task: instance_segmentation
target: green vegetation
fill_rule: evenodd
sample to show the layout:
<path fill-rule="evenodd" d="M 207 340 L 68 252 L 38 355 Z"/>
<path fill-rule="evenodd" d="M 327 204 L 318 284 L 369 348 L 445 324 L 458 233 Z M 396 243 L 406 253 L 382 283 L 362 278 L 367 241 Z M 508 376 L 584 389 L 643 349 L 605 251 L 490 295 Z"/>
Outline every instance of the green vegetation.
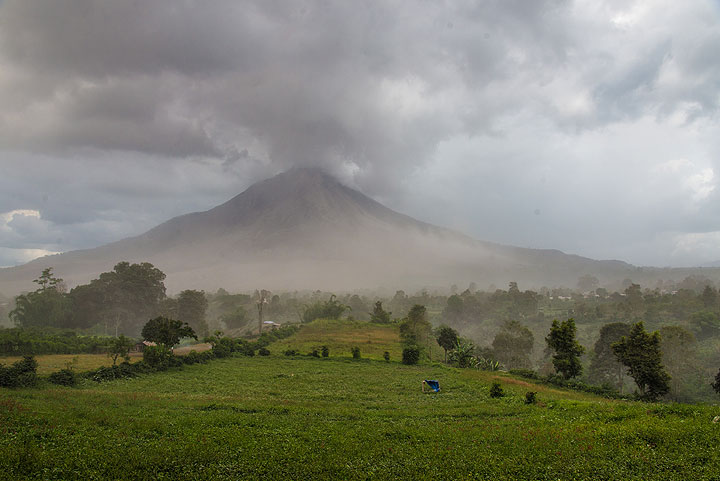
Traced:
<path fill-rule="evenodd" d="M 316 349 L 322 350 L 324 346 L 328 348 L 328 354 L 331 358 L 336 357 L 351 357 L 351 349 L 356 346 L 361 348 L 363 358 L 376 360 L 383 359 L 384 352 L 388 351 L 393 358 L 397 359 L 401 358 L 401 351 L 397 326 L 346 320 L 328 320 L 320 319 L 311 323 L 302 325 L 301 329 L 292 337 L 275 342 L 268 347 L 274 355 L 280 355 L 287 350 L 291 349 L 301 353 L 308 353 Z M 265 333 L 269 336 L 281 329 Z"/>
<path fill-rule="evenodd" d="M 669 383 L 670 377 L 665 371 L 661 363 L 662 359 L 660 348 L 660 337 L 658 331 L 648 335 L 641 321 L 631 327 L 628 337 L 622 337 L 620 341 L 611 345 L 618 358 L 628 369 L 628 373 L 632 376 L 640 390 L 641 397 L 650 401 L 654 401 L 667 393 L 670 388 Z"/>
<path fill-rule="evenodd" d="M 351 309 L 349 306 L 344 305 L 338 301 L 335 295 L 331 295 L 327 301 L 318 301 L 310 305 L 305 306 L 302 317 L 303 322 L 308 323 L 318 319 L 340 319 L 344 312 Z"/>
<path fill-rule="evenodd" d="M 193 329 L 188 324 L 181 321 L 167 318 L 162 316 L 150 320 L 145 324 L 142 330 L 142 337 L 146 340 L 158 343 L 170 348 L 178 344 L 181 338 L 188 337 L 197 338 Z"/>
<path fill-rule="evenodd" d="M 41 375 L 46 375 L 64 368 L 70 363 L 77 372 L 93 370 L 103 366 L 110 364 L 110 359 L 107 354 L 65 354 L 61 355 L 43 355 L 35 356 L 35 359 L 38 364 L 37 373 Z M 0 363 L 5 364 L 11 364 L 23 358 L 14 356 L 12 357 L 0 357 Z M 132 353 L 130 357 L 130 362 L 136 362 L 142 359 L 140 353 Z"/>
<path fill-rule="evenodd" d="M 77 477 L 85 479 L 218 479 L 225 478 L 302 479 L 455 479 L 712 479 L 720 469 L 720 449 L 716 444 L 718 425 L 710 422 L 716 411 L 710 407 L 674 405 L 647 406 L 629 402 L 601 401 L 589 395 L 559 391 L 494 373 L 434 366 L 406 366 L 390 362 L 351 362 L 341 359 L 268 357 L 232 357 L 165 373 L 100 384 L 84 381 L 80 388 L 46 388 L 0 391 L 0 420 L 4 434 L 0 439 L 0 479 L 65 479 Z M 422 394 L 419 381 L 426 378 L 441 380 L 441 394 Z M 493 382 L 499 382 L 506 396 L 493 400 L 488 392 Z M 537 392 L 536 404 L 525 404 L 528 388 Z"/>
<path fill-rule="evenodd" d="M 252 346 L 267 345 L 271 356 L 249 356 L 242 351 L 251 341 L 214 336 L 211 351 L 172 358 L 185 366 L 151 373 L 141 364 L 133 368 L 124 363 L 77 377 L 73 370 L 52 375 L 54 384 L 41 379 L 36 388 L 0 389 L 0 479 L 238 479 L 568 479 L 712 479 L 720 469 L 720 449 L 716 442 L 719 425 L 712 422 L 717 410 L 711 407 L 609 400 L 496 371 L 460 369 L 440 364 L 407 365 L 383 360 L 384 354 L 398 351 L 401 345 L 397 326 L 353 321 L 318 320 L 301 328 L 283 328 L 265 333 Z M 422 393 L 420 381 L 437 378 L 443 387 L 440 393 Z M 282 347 L 294 346 L 294 354 L 316 351 L 318 356 L 282 357 Z M 363 360 L 351 360 L 351 347 L 362 346 Z M 320 357 L 323 346 L 336 356 Z M 537 378 L 533 370 L 517 373 Z"/>
<path fill-rule="evenodd" d="M 78 335 L 74 330 L 43 327 L 44 328 L 0 328 L 0 356 L 19 356 L 33 354 L 69 354 L 92 353 L 105 353 L 112 338 L 104 337 Z"/>
<path fill-rule="evenodd" d="M 584 347 L 579 344 L 576 339 L 576 328 L 573 318 L 566 321 L 559 322 L 555 319 L 546 340 L 548 348 L 554 351 L 552 359 L 553 365 L 556 371 L 561 374 L 566 379 L 577 377 L 582 373 L 582 365 L 580 361 L 580 357 L 585 351 Z"/>

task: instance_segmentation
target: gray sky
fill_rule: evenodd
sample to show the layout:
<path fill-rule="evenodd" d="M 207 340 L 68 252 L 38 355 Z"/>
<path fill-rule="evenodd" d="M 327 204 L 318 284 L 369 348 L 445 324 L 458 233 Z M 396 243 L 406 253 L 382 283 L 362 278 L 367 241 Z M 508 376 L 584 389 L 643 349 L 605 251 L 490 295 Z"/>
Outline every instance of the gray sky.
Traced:
<path fill-rule="evenodd" d="M 720 260 L 720 41 L 720 4 L 717 0 L 657 1 L 389 1 L 338 2 L 258 0 L 254 1 L 0 0 L 0 265 L 16 265 L 44 253 L 91 247 L 140 233 L 177 214 L 212 208 L 259 180 L 297 165 L 322 166 L 383 204 L 419 219 L 461 230 L 477 238 L 526 247 L 554 248 L 594 258 L 615 258 L 642 265 L 696 265 Z"/>

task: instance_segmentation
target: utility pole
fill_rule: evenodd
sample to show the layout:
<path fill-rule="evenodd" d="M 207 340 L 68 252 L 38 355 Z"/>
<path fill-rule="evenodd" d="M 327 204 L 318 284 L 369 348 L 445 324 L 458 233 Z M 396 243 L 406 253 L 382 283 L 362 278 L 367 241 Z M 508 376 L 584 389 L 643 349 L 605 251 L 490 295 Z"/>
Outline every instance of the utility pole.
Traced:
<path fill-rule="evenodd" d="M 263 289 L 256 293 L 256 302 L 258 311 L 259 321 L 259 335 L 263 334 L 262 333 L 263 321 L 263 311 L 264 305 L 268 303 L 267 297 L 270 295 L 270 291 L 268 291 Z"/>

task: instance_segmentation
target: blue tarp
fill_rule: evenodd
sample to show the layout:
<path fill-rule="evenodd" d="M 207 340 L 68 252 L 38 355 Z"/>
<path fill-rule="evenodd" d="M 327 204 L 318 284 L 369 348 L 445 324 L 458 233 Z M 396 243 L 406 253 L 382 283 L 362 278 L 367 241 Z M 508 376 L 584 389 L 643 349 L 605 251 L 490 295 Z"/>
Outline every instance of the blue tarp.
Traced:
<path fill-rule="evenodd" d="M 439 381 L 435 380 L 425 380 L 424 382 L 431 388 L 436 392 L 439 392 L 440 388 L 439 383 Z"/>

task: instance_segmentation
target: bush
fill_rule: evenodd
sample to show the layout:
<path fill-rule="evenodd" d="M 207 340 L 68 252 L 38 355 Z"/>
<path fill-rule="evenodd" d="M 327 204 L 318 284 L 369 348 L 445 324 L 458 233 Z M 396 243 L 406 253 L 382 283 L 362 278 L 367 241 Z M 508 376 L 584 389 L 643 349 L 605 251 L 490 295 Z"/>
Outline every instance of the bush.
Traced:
<path fill-rule="evenodd" d="M 360 359 L 361 357 L 361 355 L 359 347 L 352 347 L 351 350 L 352 355 L 353 359 Z"/>
<path fill-rule="evenodd" d="M 529 391 L 525 393 L 525 404 L 536 404 L 537 401 L 536 396 L 537 392 Z"/>
<path fill-rule="evenodd" d="M 106 351 L 107 345 L 111 339 L 105 337 L 87 336 L 78 336 L 74 330 L 48 327 L 28 327 L 26 328 L 0 328 L 0 356 L 7 356 L 49 354 L 59 354 L 102 353 Z"/>
<path fill-rule="evenodd" d="M 383 355 L 384 360 L 387 362 L 391 361 L 390 360 L 390 353 L 387 351 L 385 351 Z"/>
<path fill-rule="evenodd" d="M 75 372 L 71 369 L 66 368 L 56 372 L 51 373 L 49 377 L 49 381 L 54 384 L 66 386 L 74 386 L 76 383 L 76 377 Z"/>
<path fill-rule="evenodd" d="M 314 349 L 310 354 L 309 352 L 309 356 L 317 358 L 321 357 L 320 356 L 320 354 L 318 350 L 316 349 Z"/>
<path fill-rule="evenodd" d="M 264 347 L 259 349 L 258 354 L 261 356 L 268 356 L 270 355 L 270 351 L 266 348 Z"/>
<path fill-rule="evenodd" d="M 499 398 L 504 396 L 505 394 L 502 388 L 500 383 L 496 381 L 492 385 L 489 392 L 491 398 Z"/>
<path fill-rule="evenodd" d="M 402 363 L 408 365 L 414 365 L 418 363 L 420 356 L 420 352 L 418 348 L 414 347 L 405 347 L 402 352 Z"/>
<path fill-rule="evenodd" d="M 326 358 L 329 357 L 329 348 L 326 346 L 322 346 L 321 352 L 322 356 L 322 357 Z"/>
<path fill-rule="evenodd" d="M 84 374 L 85 377 L 96 382 L 112 381 L 117 379 L 134 377 L 139 373 L 148 372 L 154 370 L 145 363 L 141 362 L 131 364 L 127 362 L 125 362 L 108 367 L 101 367 L 93 371 L 90 371 Z"/>
<path fill-rule="evenodd" d="M 0 363 L 0 386 L 5 387 L 29 387 L 34 386 L 37 382 L 37 362 L 33 356 L 25 356 L 22 360 L 16 361 L 14 364 L 7 368 Z"/>
<path fill-rule="evenodd" d="M 165 370 L 172 365 L 177 365 L 173 360 L 174 356 L 171 350 L 162 344 L 161 344 L 156 346 L 146 346 L 143 352 L 143 361 L 152 368 L 159 371 Z M 210 354 L 214 357 L 214 352 Z M 182 364 L 181 360 L 178 361 Z"/>
<path fill-rule="evenodd" d="M 235 346 L 236 345 L 231 338 L 224 337 L 216 341 L 216 342 L 211 349 L 216 358 L 225 358 L 231 356 Z"/>
<path fill-rule="evenodd" d="M 204 360 L 201 355 L 197 351 L 193 350 L 186 354 L 187 355 L 181 357 L 182 360 L 184 364 L 189 364 L 187 365 L 204 362 Z"/>
<path fill-rule="evenodd" d="M 288 349 L 290 350 L 286 350 L 284 353 L 285 356 L 294 356 L 298 355 L 298 353 L 297 351 L 293 349 Z"/>
<path fill-rule="evenodd" d="M 529 379 L 533 379 L 536 380 L 540 379 L 540 376 L 538 375 L 536 371 L 529 369 L 510 369 L 508 373 Z"/>

